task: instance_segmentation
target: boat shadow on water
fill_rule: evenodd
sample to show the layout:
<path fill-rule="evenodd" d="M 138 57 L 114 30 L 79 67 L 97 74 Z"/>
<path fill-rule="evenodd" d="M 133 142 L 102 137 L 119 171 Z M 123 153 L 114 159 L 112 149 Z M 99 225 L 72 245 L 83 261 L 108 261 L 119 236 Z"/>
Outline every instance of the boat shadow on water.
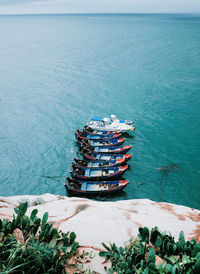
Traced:
<path fill-rule="evenodd" d="M 161 172 L 160 183 L 160 192 L 159 190 L 160 195 L 159 200 L 160 202 L 164 202 L 162 195 L 162 184 L 164 183 L 164 179 L 172 172 L 178 172 L 179 170 L 179 165 L 175 163 L 171 163 L 173 164 L 169 164 L 164 166 L 162 166 L 155 168 Z"/>
<path fill-rule="evenodd" d="M 129 139 L 134 139 L 135 137 L 135 136 L 127 132 L 123 132 L 122 135 L 122 137 Z"/>
<path fill-rule="evenodd" d="M 158 170 L 162 173 L 162 177 L 166 176 L 171 172 L 178 172 L 179 168 L 179 165 L 174 163 L 172 164 L 170 164 L 165 166 L 161 166 L 156 168 Z"/>
<path fill-rule="evenodd" d="M 115 193 L 99 194 L 98 195 L 92 194 L 85 194 L 83 195 L 79 194 L 67 193 L 66 195 L 71 198 L 73 197 L 86 198 L 91 199 L 97 201 L 105 201 L 120 200 L 124 200 L 128 199 L 127 196 L 127 194 L 125 190 L 121 190 L 121 191 Z"/>

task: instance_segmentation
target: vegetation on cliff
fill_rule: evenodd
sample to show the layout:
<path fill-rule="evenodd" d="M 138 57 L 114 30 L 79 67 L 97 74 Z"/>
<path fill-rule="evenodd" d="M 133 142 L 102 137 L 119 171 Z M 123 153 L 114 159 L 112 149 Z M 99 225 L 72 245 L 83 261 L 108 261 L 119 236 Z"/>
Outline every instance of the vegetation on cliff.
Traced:
<path fill-rule="evenodd" d="M 29 217 L 25 215 L 28 207 L 28 202 L 20 204 L 18 208 L 14 208 L 17 215 L 13 214 L 13 220 L 11 221 L 5 219 L 0 221 L 0 273 L 6 274 L 11 273 L 66 273 L 66 268 L 69 260 L 77 251 L 79 244 L 75 240 L 76 236 L 74 232 L 61 233 L 55 228 L 53 228 L 53 224 L 47 224 L 48 217 L 48 213 L 46 212 L 41 219 L 37 217 L 38 210 L 34 209 Z"/>
<path fill-rule="evenodd" d="M 128 274 L 137 273 L 167 273 L 178 274 L 183 273 L 192 274 L 192 273 L 196 274 L 200 273 L 200 243 L 197 243 L 195 239 L 186 242 L 183 232 L 180 233 L 178 242 L 175 242 L 174 238 L 169 234 L 165 232 L 161 233 L 156 226 L 151 231 L 146 227 L 144 227 L 139 229 L 138 239 L 134 240 L 130 240 L 128 245 L 124 247 L 118 247 L 114 244 L 110 244 L 109 248 L 104 242 L 103 245 L 106 251 L 100 252 L 100 256 L 111 262 L 111 268 L 107 270 L 110 273 L 116 273 L 120 274 L 124 273 Z"/>
<path fill-rule="evenodd" d="M 4 219 L 0 221 L 0 274 L 17 273 L 24 273 L 28 274 L 35 273 L 67 273 L 70 269 L 70 273 L 94 273 L 92 272 L 84 272 L 83 268 L 84 260 L 89 253 L 83 252 L 82 256 L 78 252 L 79 243 L 75 241 L 76 237 L 74 232 L 63 233 L 54 228 L 53 224 L 47 223 L 48 219 L 48 213 L 46 212 L 41 219 L 37 217 L 38 210 L 34 208 L 29 217 L 25 215 L 29 204 L 26 202 L 14 209 L 16 214 L 13 214 L 12 221 Z M 131 240 L 123 247 L 118 247 L 114 244 L 107 245 L 103 243 L 105 250 L 99 253 L 100 256 L 111 262 L 111 267 L 104 270 L 109 273 L 125 274 L 138 273 L 170 273 L 174 274 L 185 273 L 189 274 L 192 273 L 196 274 L 200 273 L 200 244 L 194 239 L 186 242 L 183 232 L 180 233 L 177 243 L 170 234 L 163 232 L 161 233 L 157 227 L 153 228 L 150 232 L 147 227 L 140 227 L 138 236 L 136 240 Z M 71 258 L 75 259 L 75 264 L 70 263 Z"/>

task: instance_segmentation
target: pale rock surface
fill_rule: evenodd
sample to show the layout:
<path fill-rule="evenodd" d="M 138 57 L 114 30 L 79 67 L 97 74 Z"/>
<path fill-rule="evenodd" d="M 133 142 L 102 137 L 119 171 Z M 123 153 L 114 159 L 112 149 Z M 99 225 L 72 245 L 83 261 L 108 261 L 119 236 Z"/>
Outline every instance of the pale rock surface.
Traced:
<path fill-rule="evenodd" d="M 58 196 L 50 194 L 46 194 L 39 196 L 32 196 L 28 195 L 8 197 L 0 197 L 0 218 L 6 218 L 11 219 L 14 213 L 14 209 L 20 202 L 29 201 L 28 215 L 35 208 L 39 209 L 38 216 L 42 217 L 45 212 L 49 212 L 49 222 L 53 222 L 55 226 L 64 232 L 73 231 L 77 234 L 77 239 L 82 249 L 95 251 L 95 258 L 89 266 L 94 270 L 100 273 L 104 273 L 104 265 L 101 264 L 102 260 L 98 255 L 98 251 L 103 249 L 101 242 L 108 243 L 110 242 L 122 247 L 131 237 L 136 237 L 138 233 L 138 228 L 142 226 L 146 226 L 151 229 L 156 226 L 162 231 L 168 231 L 178 240 L 180 230 L 184 232 L 186 239 L 191 239 L 195 237 L 197 241 L 200 241 L 200 210 L 193 209 L 183 206 L 165 203 L 160 203 L 145 199 L 117 201 L 115 202 L 101 202 L 80 198 L 70 198 L 63 196 Z"/>

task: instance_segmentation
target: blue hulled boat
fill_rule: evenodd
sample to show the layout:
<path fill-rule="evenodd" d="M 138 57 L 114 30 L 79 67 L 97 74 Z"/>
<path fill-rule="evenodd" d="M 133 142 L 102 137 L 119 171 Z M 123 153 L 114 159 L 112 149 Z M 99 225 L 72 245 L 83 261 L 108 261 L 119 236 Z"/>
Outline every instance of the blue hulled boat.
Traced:
<path fill-rule="evenodd" d="M 121 135 L 121 133 L 115 134 L 104 134 L 106 135 L 100 134 L 90 134 L 86 132 L 83 132 L 79 130 L 76 130 L 75 132 L 75 136 L 77 140 L 98 140 L 96 141 L 100 140 L 105 141 L 119 138 Z"/>
<path fill-rule="evenodd" d="M 88 126 L 84 126 L 83 131 L 83 132 L 93 135 L 106 136 L 115 134 L 119 134 L 120 132 L 121 131 L 114 130 L 110 131 L 102 130 L 96 130 L 92 128 L 91 128 Z"/>
<path fill-rule="evenodd" d="M 128 180 L 110 181 L 93 182 L 89 181 L 84 181 L 71 179 L 68 177 L 67 177 L 64 184 L 68 193 L 76 194 L 81 195 L 105 195 L 121 191 L 122 190 L 129 184 Z"/>
<path fill-rule="evenodd" d="M 100 153 L 103 154 L 124 154 L 128 152 L 132 147 L 132 145 L 115 146 L 109 147 L 98 147 L 86 146 L 87 145 L 83 146 L 81 153 L 82 152 L 87 154 L 88 152 L 94 154 L 92 155 L 96 155 Z"/>
<path fill-rule="evenodd" d="M 71 171 L 70 171 L 72 178 L 86 181 L 95 180 L 107 180 L 117 178 L 118 178 L 125 173 L 124 172 L 128 169 L 128 165 L 116 167 L 105 168 L 101 169 L 97 168 L 92 169 L 90 168 L 84 169 L 84 170 L 72 164 L 71 167 Z"/>
<path fill-rule="evenodd" d="M 122 139 L 114 139 L 107 141 L 109 140 L 104 141 L 102 140 L 96 141 L 90 140 L 92 141 L 84 140 L 85 141 L 80 140 L 80 142 L 77 138 L 78 145 L 83 147 L 83 146 L 96 147 L 106 147 L 119 146 L 123 144 L 125 140 L 125 138 L 120 138 Z"/>
<path fill-rule="evenodd" d="M 132 157 L 132 154 L 101 154 L 101 153 L 94 155 L 93 153 L 89 153 L 89 151 L 87 154 L 82 152 L 82 155 L 84 159 L 88 161 L 99 162 L 106 164 L 112 163 L 113 164 L 121 165 L 122 164 L 126 161 Z"/>
<path fill-rule="evenodd" d="M 85 170 L 86 169 L 90 168 L 91 169 L 107 169 L 113 167 L 115 167 L 119 165 L 118 163 L 114 163 L 108 162 L 109 163 L 93 162 L 95 161 L 88 162 L 84 160 L 80 160 L 75 158 L 74 157 L 75 163 L 71 163 L 73 164 L 77 167 Z"/>
<path fill-rule="evenodd" d="M 84 159 L 85 160 L 79 160 L 81 159 L 74 158 L 74 160 L 77 166 L 85 169 L 86 168 L 105 168 L 114 167 L 119 165 L 123 165 L 121 164 L 125 163 L 125 159 L 121 158 L 123 159 L 108 161 L 88 161 Z"/>

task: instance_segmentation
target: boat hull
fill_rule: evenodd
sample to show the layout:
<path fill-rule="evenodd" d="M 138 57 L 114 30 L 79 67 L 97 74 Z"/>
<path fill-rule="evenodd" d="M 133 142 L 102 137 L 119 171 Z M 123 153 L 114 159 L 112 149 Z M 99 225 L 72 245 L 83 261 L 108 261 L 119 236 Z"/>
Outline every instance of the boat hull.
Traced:
<path fill-rule="evenodd" d="M 114 159 L 118 160 L 119 165 L 122 164 L 128 160 L 132 157 L 132 154 L 104 154 L 106 155 L 101 154 L 91 155 L 82 153 L 83 158 L 88 161 L 92 161 L 96 162 L 96 161 L 109 164 L 107 163 L 114 161 Z M 103 160 L 102 156 L 112 157 L 108 160 Z"/>
<path fill-rule="evenodd" d="M 86 146 L 93 147 L 104 147 L 102 148 L 107 147 L 120 146 L 124 143 L 125 139 L 126 138 L 122 138 L 122 139 L 107 140 L 105 141 L 101 140 L 97 141 L 96 140 L 94 141 L 82 140 L 84 141 L 80 140 L 81 141 L 77 140 L 79 146 L 82 147 Z"/>
<path fill-rule="evenodd" d="M 92 135 L 85 132 L 82 132 L 78 130 L 75 131 L 75 136 L 77 140 L 86 140 L 103 141 L 107 141 L 115 139 L 118 139 L 121 135 L 121 133 L 115 134 L 108 134 L 104 135 L 100 134 L 94 134 Z"/>
<path fill-rule="evenodd" d="M 111 181 L 93 182 L 79 181 L 75 181 L 71 179 L 66 178 L 65 180 L 64 187 L 65 185 L 67 191 L 69 194 L 82 195 L 87 195 L 91 196 L 96 195 L 102 196 L 111 194 L 122 191 L 128 184 L 129 183 L 128 180 L 122 181 L 123 180 L 117 181 Z M 74 185 L 78 183 L 79 184 L 82 186 L 82 184 L 86 184 L 85 189 L 79 189 L 75 186 L 73 186 L 70 184 L 71 180 L 74 184 Z"/>
<path fill-rule="evenodd" d="M 91 118 L 91 121 L 86 125 L 93 129 L 97 130 L 106 131 L 111 131 L 116 130 L 122 132 L 126 132 L 131 130 L 135 130 L 135 128 L 133 126 L 133 121 L 127 120 L 123 120 L 117 119 L 115 115 L 111 115 L 110 118 L 99 117 L 95 117 Z"/>
<path fill-rule="evenodd" d="M 76 159 L 77 158 L 74 158 L 76 165 L 80 168 L 85 169 L 89 168 L 93 169 L 100 168 L 105 168 L 114 167 L 124 164 L 126 160 L 125 158 L 109 161 L 104 161 L 106 162 L 100 161 L 90 161 L 88 162 Z"/>
<path fill-rule="evenodd" d="M 91 128 L 87 126 L 86 125 L 83 129 L 83 132 L 85 132 L 92 135 L 100 135 L 100 136 L 104 135 L 106 136 L 116 134 L 120 134 L 120 131 L 115 130 L 109 131 L 96 130 Z"/>
<path fill-rule="evenodd" d="M 94 170 L 86 169 L 83 171 L 80 170 L 82 169 L 76 169 L 76 167 L 72 165 L 72 169 L 70 172 L 72 178 L 75 179 L 86 181 L 101 181 L 119 178 L 123 175 L 128 168 L 128 165 L 121 167 L 103 169 L 99 170 L 99 169 Z M 112 174 L 111 172 L 112 170 Z M 95 171 L 97 172 L 94 172 Z"/>
<path fill-rule="evenodd" d="M 112 190 L 98 191 L 83 191 L 74 189 L 70 189 L 67 185 L 65 185 L 67 192 L 70 194 L 78 195 L 83 196 L 87 195 L 90 196 L 105 196 L 120 192 L 127 186 L 125 185 L 126 186 L 122 186 Z"/>
<path fill-rule="evenodd" d="M 132 147 L 132 145 L 126 145 L 122 146 L 117 146 L 104 148 L 98 147 L 93 148 L 85 146 L 84 148 L 83 146 L 82 152 L 84 153 L 88 153 L 86 154 L 90 153 L 95 156 L 95 155 L 100 154 L 104 155 L 109 154 L 124 154 L 128 152 Z"/>
<path fill-rule="evenodd" d="M 116 130 L 123 133 L 124 132 L 134 131 L 135 129 L 135 127 L 129 126 L 125 127 L 127 128 L 119 127 L 114 127 L 116 128 L 108 127 L 99 127 L 94 125 L 90 125 L 90 127 L 98 131 L 109 131 Z"/>

